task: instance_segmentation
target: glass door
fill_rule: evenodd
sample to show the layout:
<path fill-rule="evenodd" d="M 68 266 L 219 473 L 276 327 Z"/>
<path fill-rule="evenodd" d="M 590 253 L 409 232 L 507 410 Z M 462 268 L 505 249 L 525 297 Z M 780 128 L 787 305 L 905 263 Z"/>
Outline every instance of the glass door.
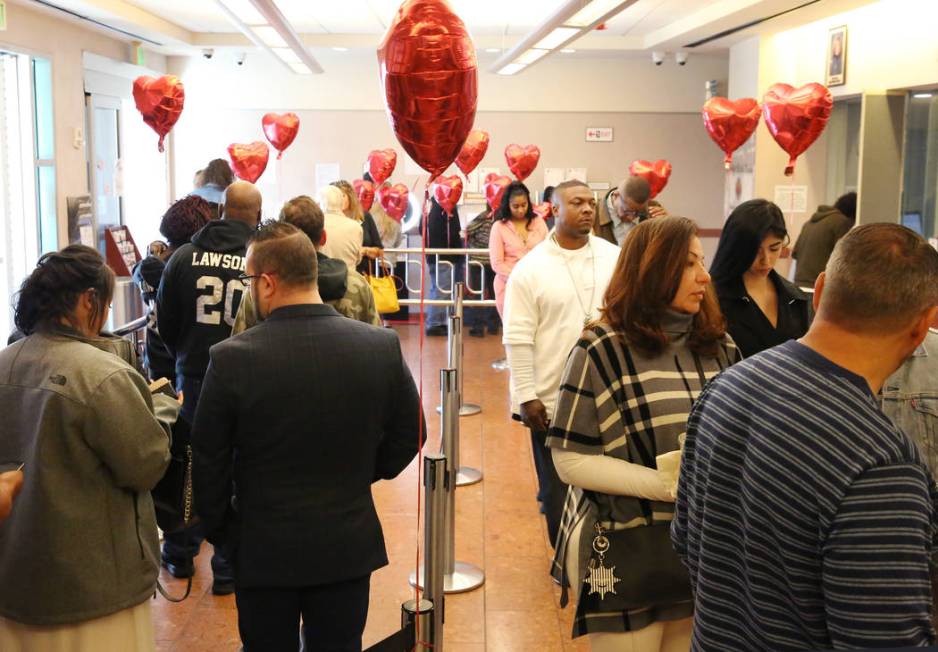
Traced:
<path fill-rule="evenodd" d="M 119 131 L 121 103 L 118 98 L 99 95 L 88 95 L 86 104 L 88 115 L 88 129 L 90 136 L 88 144 L 89 181 L 94 202 L 97 244 L 102 256 L 106 256 L 104 232 L 108 227 L 122 225 L 121 175 L 120 170 L 121 140 Z"/>
<path fill-rule="evenodd" d="M 911 93 L 907 102 L 902 199 L 902 223 L 928 238 L 934 238 L 938 233 L 936 226 L 936 196 L 938 192 L 938 91 Z"/>

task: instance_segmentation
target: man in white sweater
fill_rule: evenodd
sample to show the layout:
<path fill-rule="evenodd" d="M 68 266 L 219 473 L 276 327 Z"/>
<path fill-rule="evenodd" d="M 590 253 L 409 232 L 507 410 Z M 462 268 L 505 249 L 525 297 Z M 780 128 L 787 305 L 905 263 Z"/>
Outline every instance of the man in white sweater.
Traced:
<path fill-rule="evenodd" d="M 561 519 L 566 488 L 557 475 L 550 454 L 544 443 L 555 405 L 565 361 L 587 322 L 596 319 L 621 249 L 591 234 L 596 208 L 595 197 L 587 185 L 579 181 L 568 181 L 555 187 L 553 210 L 555 228 L 551 236 L 518 262 L 509 279 L 506 296 L 503 342 L 506 348 L 511 375 L 511 404 L 514 417 L 520 419 L 531 431 L 532 445 L 539 486 L 538 497 L 542 502 L 552 545 L 555 540 Z"/>

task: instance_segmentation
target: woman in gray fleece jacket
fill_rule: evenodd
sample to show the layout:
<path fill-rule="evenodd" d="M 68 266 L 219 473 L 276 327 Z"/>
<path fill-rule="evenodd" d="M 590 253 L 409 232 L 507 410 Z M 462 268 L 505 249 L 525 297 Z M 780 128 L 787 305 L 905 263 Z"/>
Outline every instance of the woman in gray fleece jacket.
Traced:
<path fill-rule="evenodd" d="M 154 592 L 159 563 L 157 530 L 150 490 L 162 476 L 169 461 L 169 436 L 154 415 L 153 400 L 145 380 L 126 360 L 134 360 L 128 342 L 99 334 L 107 318 L 115 277 L 95 250 L 76 244 L 61 251 L 44 255 L 21 289 L 16 308 L 16 325 L 27 337 L 0 351 L 0 460 L 25 462 L 23 486 L 11 515 L 0 527 L 0 650 L 138 651 L 156 648 L 148 600 Z"/>

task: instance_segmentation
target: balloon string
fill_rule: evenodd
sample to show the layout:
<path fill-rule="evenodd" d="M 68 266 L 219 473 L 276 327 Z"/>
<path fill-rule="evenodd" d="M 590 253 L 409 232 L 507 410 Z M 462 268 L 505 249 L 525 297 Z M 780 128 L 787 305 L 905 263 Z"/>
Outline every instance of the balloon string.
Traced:
<path fill-rule="evenodd" d="M 418 377 L 418 392 L 421 409 L 421 416 L 418 428 L 418 451 L 417 460 L 418 464 L 417 483 L 417 510 L 415 577 L 420 578 L 420 552 L 422 480 L 422 452 L 425 421 L 423 417 L 424 375 L 425 315 L 424 311 L 426 291 L 426 284 L 429 280 L 426 267 L 426 256 L 428 225 L 429 182 L 425 188 L 424 199 L 422 207 L 421 232 L 421 270 L 419 332 Z M 420 582 L 416 581 L 414 588 L 414 597 L 416 609 L 420 612 Z M 416 627 L 415 636 L 417 640 L 421 640 L 420 626 L 418 617 Z M 424 586 L 429 579 L 424 577 Z M 433 606 L 438 609 L 438 604 Z"/>

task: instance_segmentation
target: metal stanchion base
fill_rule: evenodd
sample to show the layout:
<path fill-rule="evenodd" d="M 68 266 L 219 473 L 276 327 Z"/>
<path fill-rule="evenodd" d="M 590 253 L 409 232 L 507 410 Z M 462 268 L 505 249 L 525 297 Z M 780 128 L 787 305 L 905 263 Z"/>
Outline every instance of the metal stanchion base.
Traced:
<path fill-rule="evenodd" d="M 480 405 L 472 403 L 464 403 L 460 408 L 459 412 L 459 416 L 470 416 L 475 415 L 481 413 L 482 409 Z"/>
<path fill-rule="evenodd" d="M 459 593 L 471 591 L 483 585 L 485 581 L 485 575 L 483 570 L 475 565 L 457 561 L 455 564 L 455 569 L 453 573 L 444 576 L 444 593 Z M 409 575 L 409 582 L 411 586 L 418 586 L 422 588 L 423 573 L 423 569 L 421 569 L 419 581 L 414 571 Z"/>
<path fill-rule="evenodd" d="M 478 483 L 483 479 L 483 475 L 480 470 L 470 467 L 463 466 L 458 469 L 457 475 L 456 486 L 466 486 Z"/>
<path fill-rule="evenodd" d="M 500 371 L 507 370 L 509 367 L 507 359 L 503 358 L 495 361 L 491 363 L 491 368 Z"/>
<path fill-rule="evenodd" d="M 459 416 L 472 416 L 481 413 L 482 409 L 479 405 L 471 403 L 466 403 L 461 406 L 459 412 Z M 442 406 L 436 406 L 436 411 L 438 414 L 442 414 Z"/>

